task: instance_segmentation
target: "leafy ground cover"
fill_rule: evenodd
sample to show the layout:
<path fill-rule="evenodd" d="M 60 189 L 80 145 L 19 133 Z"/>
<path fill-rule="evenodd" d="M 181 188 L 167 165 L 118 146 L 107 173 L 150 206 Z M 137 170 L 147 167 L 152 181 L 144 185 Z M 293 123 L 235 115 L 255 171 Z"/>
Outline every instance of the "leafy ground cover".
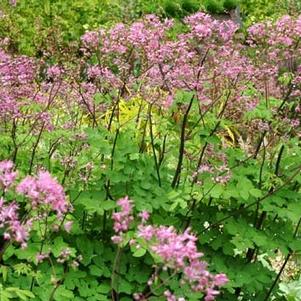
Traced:
<path fill-rule="evenodd" d="M 35 57 L 16 54 L 12 48 L 14 38 L 1 40 L 0 61 L 0 238 L 1 300 L 34 300 L 39 301 L 92 300 L 230 300 L 298 300 L 300 285 L 297 268 L 288 278 L 295 282 L 278 285 L 292 257 L 297 257 L 301 250 L 300 235 L 301 107 L 300 103 L 301 83 L 300 50 L 301 18 L 284 15 L 276 21 L 257 23 L 246 29 L 246 35 L 233 21 L 219 21 L 207 14 L 200 12 L 183 18 L 180 32 L 177 21 L 148 15 L 136 21 L 113 24 L 85 32 L 76 42 L 60 48 L 60 36 L 55 32 L 46 38 L 48 50 Z M 84 16 L 94 19 L 90 12 Z"/>
<path fill-rule="evenodd" d="M 219 16 L 238 20 L 245 29 L 254 23 L 267 19 L 273 20 L 285 14 L 296 15 L 301 12 L 301 6 L 299 0 L 190 0 L 155 0 L 151 1 L 143 0 L 68 0 L 25 0 L 19 1 L 2 0 L 0 7 L 0 38 L 10 38 L 10 51 L 28 55 L 40 57 L 46 54 L 56 52 L 63 49 L 69 53 L 73 48 L 70 43 L 78 45 L 79 38 L 85 31 L 96 29 L 100 27 L 108 28 L 114 24 L 121 22 L 129 24 L 147 14 L 155 14 L 163 18 L 174 18 L 177 24 L 174 29 L 178 34 L 183 30 L 181 18 L 201 10 Z"/>

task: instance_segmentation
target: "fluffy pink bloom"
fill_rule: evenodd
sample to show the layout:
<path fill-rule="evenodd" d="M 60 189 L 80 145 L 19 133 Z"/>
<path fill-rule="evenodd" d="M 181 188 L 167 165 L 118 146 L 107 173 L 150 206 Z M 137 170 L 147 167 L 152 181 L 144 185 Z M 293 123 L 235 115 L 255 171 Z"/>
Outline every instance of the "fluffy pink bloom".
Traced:
<path fill-rule="evenodd" d="M 218 294 L 219 296 L 219 291 L 215 290 L 211 288 L 209 288 L 206 290 L 206 294 L 205 301 L 211 301 L 215 300 L 215 298 Z"/>
<path fill-rule="evenodd" d="M 143 223 L 147 221 L 148 220 L 150 216 L 149 212 L 145 211 L 143 211 L 139 213 L 139 217 L 141 218 Z"/>
<path fill-rule="evenodd" d="M 90 79 L 94 79 L 100 77 L 102 73 L 101 67 L 96 65 L 96 67 L 94 64 L 93 66 L 89 66 L 87 70 L 87 74 Z"/>
<path fill-rule="evenodd" d="M 154 234 L 153 229 L 154 228 L 150 225 L 144 226 L 146 225 L 141 225 L 137 228 L 139 229 L 139 234 L 137 235 L 143 238 L 147 241 L 151 240 Z"/>
<path fill-rule="evenodd" d="M 65 231 L 69 233 L 71 230 L 73 223 L 73 221 L 67 221 L 64 225 L 64 227 Z"/>
<path fill-rule="evenodd" d="M 99 40 L 100 36 L 98 32 L 94 31 L 87 31 L 81 38 L 81 40 L 84 46 L 89 49 L 95 49 L 97 48 L 99 44 Z"/>
<path fill-rule="evenodd" d="M 3 198 L 0 198 L 0 227 L 5 229 L 4 237 L 7 241 L 11 239 L 21 244 L 22 248 L 26 246 L 26 242 L 28 239 L 28 235 L 29 229 L 31 225 L 30 222 L 23 224 L 19 221 L 18 212 L 18 205 L 14 202 L 6 204 Z"/>
<path fill-rule="evenodd" d="M 45 259 L 49 257 L 49 253 L 39 253 L 36 255 L 36 259 L 37 263 L 40 263 Z"/>
<path fill-rule="evenodd" d="M 132 211 L 132 202 L 127 196 L 123 198 L 122 198 L 117 201 L 117 204 L 121 207 L 121 211 L 113 213 L 112 217 L 114 221 L 114 227 L 113 225 L 114 230 L 117 235 L 113 236 L 112 239 L 114 243 L 120 243 L 122 240 L 122 234 L 128 230 L 130 224 L 133 220 Z"/>
<path fill-rule="evenodd" d="M 12 161 L 6 160 L 0 162 L 0 189 L 4 189 L 6 191 L 13 183 L 14 182 L 17 175 L 17 172 L 13 171 L 14 165 Z"/>
<path fill-rule="evenodd" d="M 173 95 L 169 94 L 166 98 L 166 99 L 163 104 L 163 105 L 166 109 L 170 108 L 173 103 L 174 99 Z"/>
<path fill-rule="evenodd" d="M 149 244 L 150 249 L 161 258 L 164 264 L 165 268 L 170 268 L 183 272 L 184 280 L 188 282 L 193 290 L 198 291 L 205 292 L 208 301 L 213 300 L 218 293 L 219 292 L 213 288 L 224 285 L 227 281 L 227 277 L 223 274 L 213 275 L 207 270 L 207 263 L 199 259 L 204 255 L 202 253 L 198 252 L 196 244 L 197 239 L 195 235 L 191 234 L 188 228 L 184 233 L 178 234 L 175 229 L 176 228 L 161 226 L 157 227 L 149 225 L 140 224 L 138 228 L 138 237 L 145 239 Z M 178 300 L 174 295 L 167 291 L 165 295 L 168 300 Z"/>
<path fill-rule="evenodd" d="M 64 248 L 66 249 L 63 249 L 59 255 L 58 259 L 57 260 L 58 263 L 63 263 L 69 260 L 71 256 L 71 250 L 68 248 Z"/>
<path fill-rule="evenodd" d="M 111 240 L 114 242 L 112 243 L 118 244 L 122 242 L 122 237 L 119 235 L 115 235 L 111 237 Z"/>
<path fill-rule="evenodd" d="M 14 202 L 7 204 L 6 205 L 3 198 L 0 198 L 0 210 L 1 208 L 0 215 L 0 226 L 8 220 L 10 221 L 17 220 L 18 218 L 18 213 L 17 215 L 18 205 Z"/>
<path fill-rule="evenodd" d="M 224 274 L 218 274 L 214 276 L 214 281 L 215 285 L 220 286 L 221 286 L 225 285 L 228 281 L 228 279 L 226 275 Z"/>
<path fill-rule="evenodd" d="M 292 127 L 296 128 L 297 127 L 300 125 L 300 120 L 298 119 L 292 119 L 290 123 Z"/>
<path fill-rule="evenodd" d="M 254 39 L 263 38 L 266 34 L 266 25 L 263 23 L 258 23 L 248 28 L 248 32 L 250 36 Z"/>
<path fill-rule="evenodd" d="M 60 66 L 56 65 L 54 65 L 50 67 L 47 70 L 47 77 L 50 79 L 57 80 L 62 75 L 63 71 L 63 70 Z"/>
<path fill-rule="evenodd" d="M 59 218 L 65 213 L 67 213 L 70 207 L 65 197 L 65 194 L 62 186 L 54 179 L 51 176 L 48 172 L 44 171 L 40 171 L 36 177 L 27 176 L 17 187 L 17 192 L 24 195 L 30 199 L 32 207 L 36 208 L 43 205 L 49 205 L 52 210 L 56 212 Z"/>

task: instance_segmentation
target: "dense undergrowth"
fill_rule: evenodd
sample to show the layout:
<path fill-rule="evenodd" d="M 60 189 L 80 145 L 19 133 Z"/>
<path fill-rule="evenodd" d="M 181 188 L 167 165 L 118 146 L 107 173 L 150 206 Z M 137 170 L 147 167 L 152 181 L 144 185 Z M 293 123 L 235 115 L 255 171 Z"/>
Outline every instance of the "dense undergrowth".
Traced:
<path fill-rule="evenodd" d="M 85 32 L 73 45 L 60 36 L 74 29 L 73 40 L 81 33 L 78 27 L 53 30 L 52 35 L 35 37 L 47 43 L 39 55 L 31 57 L 14 53 L 14 31 L 8 32 L 13 36 L 1 39 L 0 62 L 0 228 L 0 300 L 78 300 L 224 300 L 286 300 L 277 286 L 289 261 L 301 252 L 299 233 L 301 210 L 300 202 L 301 138 L 301 66 L 300 55 L 301 17 L 284 16 L 274 22 L 268 21 L 250 26 L 244 36 L 233 21 L 219 21 L 201 12 L 183 18 L 180 32 L 176 21 L 148 15 L 137 21 L 121 23 Z M 280 252 L 283 259 L 276 269 L 273 261 Z M 282 283 L 281 290 L 292 294 L 292 289 Z M 289 278 L 297 280 L 298 270 Z M 95 18 L 87 10 L 86 18 Z M 22 2 L 15 9 L 23 9 Z"/>
<path fill-rule="evenodd" d="M 218 18 L 230 18 L 246 28 L 256 22 L 268 19 L 273 20 L 285 14 L 298 15 L 301 11 L 300 1 L 296 0 L 155 0 L 151 1 L 145 0 L 63 0 L 20 0 L 2 0 L 0 6 L 0 38 L 10 39 L 9 49 L 13 52 L 39 57 L 49 54 L 53 57 L 53 52 L 59 52 L 63 50 L 69 53 L 78 47 L 79 38 L 85 31 L 96 29 L 100 27 L 108 28 L 117 23 L 121 22 L 129 24 L 147 14 L 155 14 L 163 18 L 174 18 L 176 25 L 174 30 L 178 33 L 183 31 L 182 18 L 200 10 L 213 14 Z"/>

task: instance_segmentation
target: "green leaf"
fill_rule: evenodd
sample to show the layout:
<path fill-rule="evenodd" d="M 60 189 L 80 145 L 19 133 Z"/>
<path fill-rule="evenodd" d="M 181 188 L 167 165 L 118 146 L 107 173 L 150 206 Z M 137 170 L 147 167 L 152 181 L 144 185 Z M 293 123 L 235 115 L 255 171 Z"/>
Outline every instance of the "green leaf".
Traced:
<path fill-rule="evenodd" d="M 130 282 L 127 281 L 123 279 L 120 279 L 120 281 L 118 287 L 118 292 L 120 293 L 124 293 L 131 294 L 133 290 L 133 287 Z"/>
<path fill-rule="evenodd" d="M 1 265 L 0 270 L 0 272 L 2 275 L 3 282 L 6 282 L 8 273 L 8 267 L 3 265 Z"/>
<path fill-rule="evenodd" d="M 51 247 L 51 251 L 55 257 L 58 257 L 62 251 L 62 250 L 67 248 L 68 246 L 68 244 L 64 242 L 63 238 L 60 236 L 54 239 Z M 38 252 L 37 250 L 36 255 Z"/>
<path fill-rule="evenodd" d="M 90 265 L 89 267 L 90 273 L 91 275 L 96 276 L 98 277 L 103 275 L 103 272 L 101 268 L 95 265 Z"/>
<path fill-rule="evenodd" d="M 238 191 L 239 191 L 240 196 L 246 201 L 248 200 L 250 191 L 252 189 L 254 189 L 254 187 L 251 181 L 245 177 L 241 177 L 238 181 L 237 186 L 236 186 Z"/>
<path fill-rule="evenodd" d="M 214 198 L 220 198 L 224 190 L 224 187 L 220 184 L 216 184 L 210 192 L 210 195 Z"/>
<path fill-rule="evenodd" d="M 261 190 L 254 188 L 253 188 L 249 190 L 250 195 L 254 196 L 255 198 L 259 198 L 263 196 L 261 195 L 263 195 Z"/>
<path fill-rule="evenodd" d="M 91 262 L 92 257 L 93 253 L 93 244 L 91 240 L 90 240 L 85 236 L 79 236 L 76 240 L 76 244 L 80 253 L 83 257 L 82 264 L 87 265 Z"/>
<path fill-rule="evenodd" d="M 59 286 L 54 295 L 54 300 L 59 301 L 72 300 L 74 297 L 74 295 L 72 291 L 67 289 L 63 286 Z"/>
<path fill-rule="evenodd" d="M 140 248 L 136 250 L 133 254 L 134 257 L 141 257 L 145 255 L 146 251 L 146 249 L 140 247 Z"/>

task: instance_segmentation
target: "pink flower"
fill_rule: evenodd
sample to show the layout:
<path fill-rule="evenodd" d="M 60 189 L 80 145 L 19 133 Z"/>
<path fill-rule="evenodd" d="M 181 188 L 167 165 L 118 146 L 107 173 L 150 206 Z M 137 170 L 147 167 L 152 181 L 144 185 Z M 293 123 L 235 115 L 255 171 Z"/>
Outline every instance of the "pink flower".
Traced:
<path fill-rule="evenodd" d="M 221 286 L 225 285 L 228 281 L 228 279 L 226 275 L 224 274 L 218 274 L 214 276 L 214 282 L 216 286 Z"/>
<path fill-rule="evenodd" d="M 114 242 L 112 243 L 118 244 L 122 242 L 122 237 L 117 235 L 115 235 L 111 237 L 111 240 Z"/>
<path fill-rule="evenodd" d="M 31 226 L 30 222 L 23 224 L 19 221 L 18 214 L 18 205 L 14 202 L 9 204 L 5 204 L 4 198 L 0 198 L 0 227 L 5 229 L 4 235 L 4 239 L 9 240 L 13 240 L 21 244 L 22 248 L 26 246 L 26 242 L 28 239 L 29 234 L 28 233 Z"/>
<path fill-rule="evenodd" d="M 70 206 L 66 200 L 64 191 L 62 186 L 54 179 L 51 176 L 48 172 L 44 171 L 40 171 L 36 177 L 27 176 L 17 187 L 17 192 L 26 196 L 31 200 L 31 204 L 34 209 L 40 206 L 49 205 L 52 210 L 56 212 L 59 218 L 61 218 L 63 214 L 68 212 L 70 210 Z"/>
<path fill-rule="evenodd" d="M 177 301 L 177 298 L 174 296 L 176 295 L 174 295 L 168 290 L 164 292 L 164 296 L 165 296 L 167 301 Z"/>
<path fill-rule="evenodd" d="M 166 109 L 170 108 L 173 103 L 174 100 L 173 97 L 174 99 L 173 95 L 169 94 L 166 98 L 165 103 L 164 101 L 163 105 Z"/>
<path fill-rule="evenodd" d="M 128 230 L 130 224 L 133 220 L 132 211 L 132 202 L 127 196 L 123 198 L 122 198 L 117 201 L 117 204 L 121 207 L 121 211 L 113 213 L 112 217 L 114 221 L 114 227 L 113 225 L 114 230 L 117 235 L 112 237 L 113 242 L 116 243 L 120 243 L 122 240 L 122 234 Z"/>
<path fill-rule="evenodd" d="M 12 161 L 6 160 L 0 162 L 0 188 L 4 189 L 5 192 L 11 185 L 12 185 L 16 178 L 17 174 L 17 172 L 13 171 L 14 165 Z"/>
<path fill-rule="evenodd" d="M 290 122 L 291 126 L 295 128 L 299 126 L 300 124 L 300 120 L 296 119 L 292 119 Z"/>
<path fill-rule="evenodd" d="M 70 233 L 73 223 L 73 221 L 69 221 L 64 224 L 64 228 L 67 233 Z"/>
<path fill-rule="evenodd" d="M 219 296 L 219 291 L 215 290 L 211 288 L 209 288 L 206 290 L 206 294 L 205 301 L 211 301 L 215 300 L 215 298 L 218 294 Z"/>
<path fill-rule="evenodd" d="M 60 66 L 56 65 L 54 65 L 50 67 L 47 70 L 47 77 L 50 79 L 56 80 L 62 75 L 63 71 L 63 70 Z"/>
<path fill-rule="evenodd" d="M 57 260 L 58 263 L 63 263 L 67 261 L 71 256 L 71 250 L 68 248 L 64 248 L 66 249 L 63 249 L 59 255 L 58 259 Z"/>
<path fill-rule="evenodd" d="M 197 239 L 195 235 L 191 234 L 188 228 L 184 233 L 180 234 L 176 232 L 175 228 L 162 226 L 157 227 L 149 225 L 144 225 L 142 224 L 138 226 L 138 237 L 144 238 L 152 252 L 161 258 L 164 264 L 165 268 L 170 268 L 175 270 L 182 271 L 184 277 L 183 279 L 190 284 L 192 289 L 196 291 L 206 292 L 206 301 L 214 300 L 215 297 L 219 292 L 213 288 L 224 285 L 227 281 L 227 278 L 224 274 L 214 275 L 208 272 L 206 262 L 199 260 L 203 255 L 202 253 L 198 252 L 196 244 Z M 168 300 L 179 300 L 167 290 L 165 294 Z"/>
<path fill-rule="evenodd" d="M 150 216 L 149 212 L 145 211 L 143 211 L 139 213 L 139 217 L 141 218 L 143 223 L 147 221 L 148 220 Z"/>
<path fill-rule="evenodd" d="M 150 225 L 146 226 L 142 225 L 139 225 L 138 228 L 139 232 L 138 233 L 138 237 L 142 237 L 143 238 L 147 241 L 151 240 L 154 234 L 153 229 L 154 228 Z"/>
<path fill-rule="evenodd" d="M 10 240 L 11 239 L 11 235 L 9 233 L 5 232 L 3 235 L 4 239 L 6 240 Z"/>
<path fill-rule="evenodd" d="M 92 31 L 88 31 L 81 37 L 81 41 L 82 41 L 84 46 L 89 49 L 96 49 L 98 47 L 99 41 L 100 36 L 98 32 Z"/>
<path fill-rule="evenodd" d="M 36 255 L 36 259 L 37 263 L 40 263 L 45 259 L 49 257 L 49 253 L 40 253 Z"/>
<path fill-rule="evenodd" d="M 100 77 L 102 73 L 101 67 L 99 66 L 93 66 L 95 65 L 88 67 L 87 72 L 87 74 L 90 79 L 94 79 Z"/>

